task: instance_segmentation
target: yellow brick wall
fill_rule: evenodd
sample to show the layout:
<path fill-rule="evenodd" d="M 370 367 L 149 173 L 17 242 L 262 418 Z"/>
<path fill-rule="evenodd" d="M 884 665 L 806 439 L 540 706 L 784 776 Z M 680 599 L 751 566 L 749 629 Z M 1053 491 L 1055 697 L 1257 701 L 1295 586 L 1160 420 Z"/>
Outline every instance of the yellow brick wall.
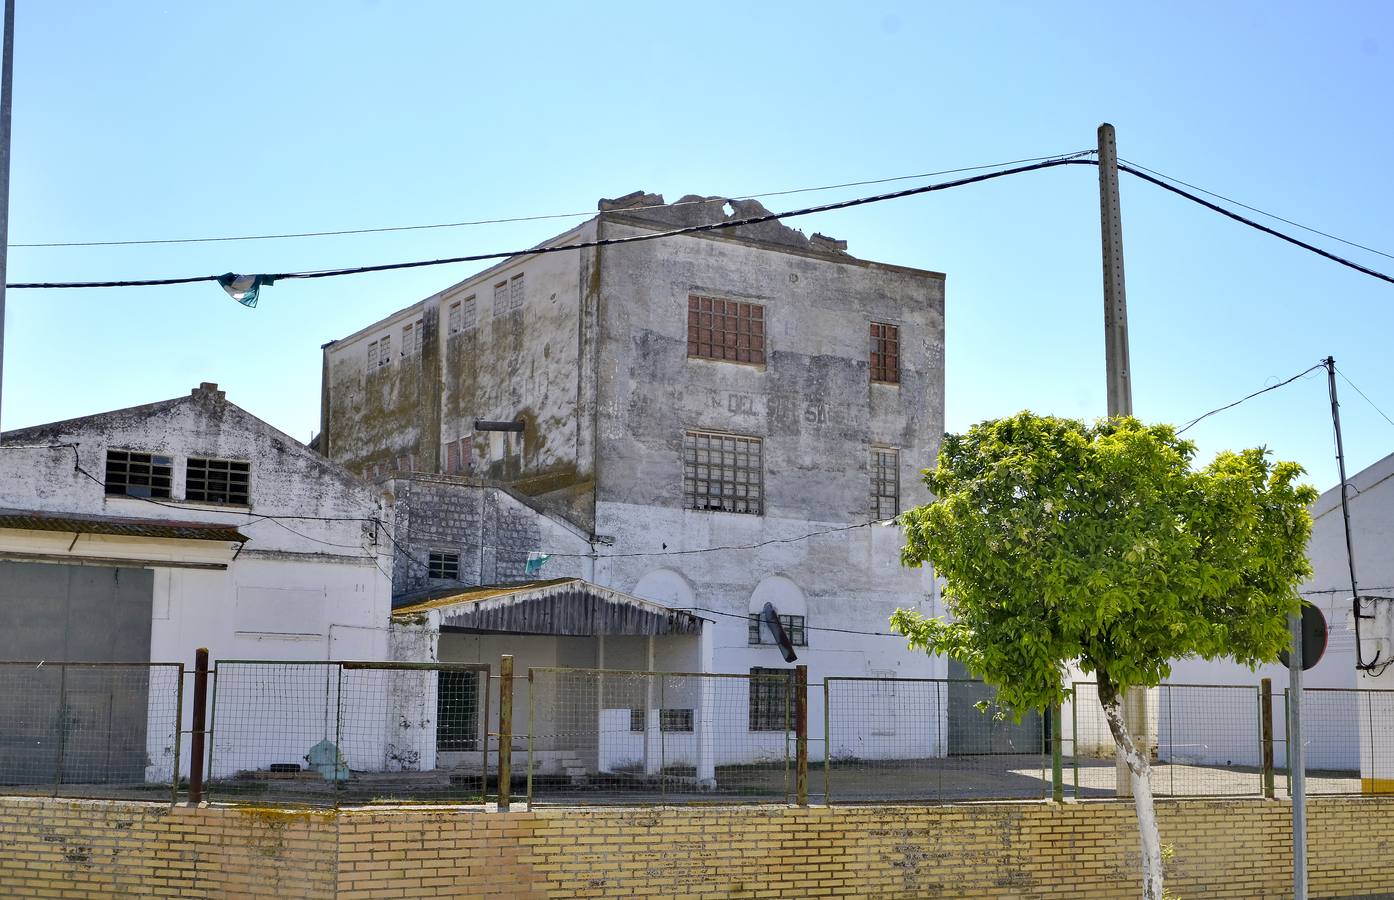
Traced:
<path fill-rule="evenodd" d="M 958 806 L 558 808 L 500 813 L 471 808 L 407 807 L 311 812 L 244 807 L 189 809 L 142 803 L 0 798 L 0 897 L 67 897 L 119 896 L 317 898 L 513 897 L 521 898 L 602 897 L 767 898 L 851 897 L 1036 898 L 1061 897 L 1132 898 L 1138 895 L 1135 821 L 1130 803 L 990 803 Z M 1158 802 L 1164 844 L 1170 845 L 1169 891 L 1180 898 L 1256 898 L 1288 895 L 1291 810 L 1286 802 L 1238 799 Z M 1394 798 L 1352 797 L 1311 800 L 1309 831 L 1312 898 L 1394 893 Z"/>

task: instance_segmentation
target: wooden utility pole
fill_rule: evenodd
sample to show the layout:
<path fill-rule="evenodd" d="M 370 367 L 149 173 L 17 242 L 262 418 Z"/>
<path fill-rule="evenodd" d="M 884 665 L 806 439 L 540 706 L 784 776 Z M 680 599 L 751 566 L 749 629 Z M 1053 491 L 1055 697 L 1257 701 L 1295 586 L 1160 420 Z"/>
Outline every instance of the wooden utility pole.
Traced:
<path fill-rule="evenodd" d="M 1105 122 L 1098 127 L 1098 162 L 1100 193 L 1107 393 L 1107 413 L 1110 418 L 1133 415 L 1120 199 L 1115 131 L 1111 124 Z M 1147 695 L 1144 689 L 1132 689 L 1123 698 L 1124 721 L 1142 753 L 1151 754 L 1148 727 Z M 1116 758 L 1116 792 L 1119 797 L 1132 796 L 1130 774 L 1124 757 L 1120 751 Z"/>

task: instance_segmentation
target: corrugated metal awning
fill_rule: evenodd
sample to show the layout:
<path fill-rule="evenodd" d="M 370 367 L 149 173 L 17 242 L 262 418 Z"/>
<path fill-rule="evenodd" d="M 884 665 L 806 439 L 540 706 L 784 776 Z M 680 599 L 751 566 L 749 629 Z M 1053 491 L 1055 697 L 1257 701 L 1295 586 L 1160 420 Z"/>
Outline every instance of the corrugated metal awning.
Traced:
<path fill-rule="evenodd" d="M 122 536 L 246 543 L 249 539 L 234 527 L 226 524 L 126 517 L 113 517 L 29 510 L 0 509 L 0 528 L 80 534 L 96 534 Z"/>
<path fill-rule="evenodd" d="M 471 588 L 410 603 L 392 610 L 394 619 L 439 609 L 442 627 L 485 632 L 574 636 L 700 634 L 704 621 L 701 617 L 578 579 L 570 578 Z"/>

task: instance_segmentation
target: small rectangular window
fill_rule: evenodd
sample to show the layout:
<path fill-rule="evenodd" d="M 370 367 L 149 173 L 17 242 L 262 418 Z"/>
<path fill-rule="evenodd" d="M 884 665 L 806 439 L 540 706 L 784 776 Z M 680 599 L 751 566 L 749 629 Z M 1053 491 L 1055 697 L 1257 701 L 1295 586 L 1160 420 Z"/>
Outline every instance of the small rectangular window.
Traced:
<path fill-rule="evenodd" d="M 172 457 L 147 453 L 109 449 L 106 456 L 105 493 L 109 495 L 120 495 L 151 498 L 170 498 L 172 481 Z"/>
<path fill-rule="evenodd" d="M 519 274 L 512 277 L 510 284 L 509 311 L 515 311 L 521 309 L 524 304 L 524 274 Z"/>
<path fill-rule="evenodd" d="M 504 281 L 496 284 L 494 287 L 494 304 L 493 313 L 494 317 L 501 316 L 507 312 L 508 297 L 508 282 Z"/>
<path fill-rule="evenodd" d="M 899 513 L 899 474 L 898 449 L 873 447 L 870 456 L 871 514 L 874 520 L 883 520 L 892 518 Z"/>
<path fill-rule="evenodd" d="M 242 505 L 250 505 L 249 474 L 250 462 L 190 457 L 186 463 L 186 477 L 185 500 L 196 502 Z"/>
<path fill-rule="evenodd" d="M 463 437 L 446 443 L 446 469 L 445 474 L 457 475 L 466 473 L 470 467 L 471 461 L 471 440 Z"/>
<path fill-rule="evenodd" d="M 367 351 L 367 364 L 366 368 L 370 372 L 377 368 L 378 352 L 378 342 L 374 341 L 369 343 Z"/>
<path fill-rule="evenodd" d="M 456 301 L 449 306 L 447 323 L 448 325 L 448 334 L 452 335 L 458 333 L 461 329 L 461 301 Z"/>
<path fill-rule="evenodd" d="M 433 551 L 429 552 L 428 576 L 432 579 L 459 580 L 459 552 Z"/>
<path fill-rule="evenodd" d="M 763 514 L 762 444 L 761 438 L 709 432 L 689 431 L 684 434 L 683 448 L 684 476 L 684 507 L 690 509 L 722 511 L 759 515 Z"/>
<path fill-rule="evenodd" d="M 475 295 L 471 295 L 463 300 L 462 311 L 461 331 L 466 331 L 471 330 L 476 327 L 477 317 L 477 299 Z"/>
<path fill-rule="evenodd" d="M 807 646 L 805 616 L 780 615 L 779 620 L 793 646 Z M 769 644 L 773 642 L 769 637 L 767 630 L 761 626 L 761 617 L 757 614 L 753 614 L 749 617 L 748 638 L 748 643 L 752 645 Z"/>
<path fill-rule="evenodd" d="M 793 716 L 792 670 L 786 669 L 754 667 L 750 669 L 749 688 L 749 731 L 783 731 L 791 727 Z"/>
<path fill-rule="evenodd" d="M 689 295 L 687 339 L 688 357 L 761 364 L 766 362 L 764 309 L 762 305 L 695 295 Z"/>
<path fill-rule="evenodd" d="M 391 360 L 391 340 L 390 335 L 385 335 L 379 341 L 379 348 L 378 367 L 384 367 L 390 364 Z"/>
<path fill-rule="evenodd" d="M 659 727 L 662 732 L 694 732 L 694 710 L 689 708 L 660 709 Z M 642 708 L 631 708 L 630 713 L 630 732 L 643 732 L 646 728 L 647 721 L 646 710 Z"/>
<path fill-rule="evenodd" d="M 899 383 L 900 379 L 899 360 L 899 345 L 898 326 L 872 322 L 870 326 L 870 369 L 872 382 Z"/>
<path fill-rule="evenodd" d="M 402 336 L 402 353 L 404 356 L 409 354 L 413 345 L 414 331 L 414 323 L 409 323 L 403 327 Z"/>

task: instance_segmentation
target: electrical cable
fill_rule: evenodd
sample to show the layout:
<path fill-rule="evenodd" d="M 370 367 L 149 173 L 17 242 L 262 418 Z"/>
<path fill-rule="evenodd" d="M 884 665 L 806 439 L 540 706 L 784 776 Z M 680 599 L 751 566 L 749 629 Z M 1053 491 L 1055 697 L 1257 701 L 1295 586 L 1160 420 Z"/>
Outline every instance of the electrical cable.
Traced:
<path fill-rule="evenodd" d="M 1132 161 L 1119 158 L 1121 162 L 1229 203 L 1284 223 L 1338 242 L 1394 260 L 1394 255 L 1302 224 L 1284 217 L 1241 202 Z"/>
<path fill-rule="evenodd" d="M 1394 426 L 1394 419 L 1392 419 L 1377 405 L 1352 381 L 1337 366 L 1336 370 L 1339 375 L 1348 384 L 1382 417 L 1390 424 Z"/>
<path fill-rule="evenodd" d="M 1084 161 L 1073 158 L 1094 151 L 1082 151 L 1072 156 L 1029 164 L 954 180 L 783 212 L 766 214 L 643 234 L 562 244 L 542 245 L 523 250 L 496 252 L 435 259 L 320 270 L 264 274 L 261 278 L 275 281 L 325 278 L 530 256 L 658 240 L 684 235 L 718 231 L 877 203 L 963 186 L 1012 175 Z M 7 289 L 71 289 L 160 286 L 220 281 L 222 274 L 171 278 L 77 282 L 37 282 L 8 284 Z"/>
<path fill-rule="evenodd" d="M 1283 381 L 1254 392 L 1240 399 L 1202 414 L 1190 420 L 1175 432 L 1179 436 L 1206 418 L 1239 405 L 1249 400 L 1268 392 L 1285 386 L 1301 378 L 1318 369 L 1324 368 L 1324 363 L 1319 363 Z"/>
<path fill-rule="evenodd" d="M 45 248 L 181 244 L 287 239 L 441 229 L 595 216 L 596 210 L 497 218 L 445 223 L 303 232 L 197 238 L 11 243 L 10 248 Z M 1053 155 L 924 173 L 848 182 L 838 184 L 736 195 L 722 199 L 729 200 L 746 200 L 863 186 L 989 169 L 1059 158 L 1065 155 Z M 644 209 L 673 208 L 711 202 L 709 199 L 658 204 Z"/>

